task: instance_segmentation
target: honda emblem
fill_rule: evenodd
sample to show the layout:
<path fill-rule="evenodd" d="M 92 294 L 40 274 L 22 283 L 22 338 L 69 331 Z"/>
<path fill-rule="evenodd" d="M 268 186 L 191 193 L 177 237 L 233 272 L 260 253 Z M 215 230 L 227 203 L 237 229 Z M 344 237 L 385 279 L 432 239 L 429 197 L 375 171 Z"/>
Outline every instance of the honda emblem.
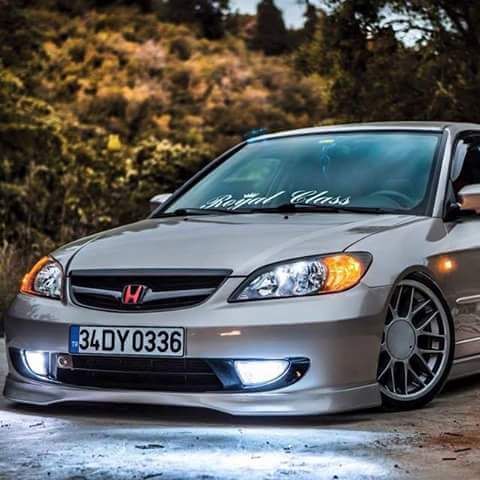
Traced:
<path fill-rule="evenodd" d="M 123 304 L 129 305 L 137 305 L 142 303 L 145 294 L 147 290 L 147 287 L 143 285 L 126 285 L 123 290 L 121 300 Z"/>

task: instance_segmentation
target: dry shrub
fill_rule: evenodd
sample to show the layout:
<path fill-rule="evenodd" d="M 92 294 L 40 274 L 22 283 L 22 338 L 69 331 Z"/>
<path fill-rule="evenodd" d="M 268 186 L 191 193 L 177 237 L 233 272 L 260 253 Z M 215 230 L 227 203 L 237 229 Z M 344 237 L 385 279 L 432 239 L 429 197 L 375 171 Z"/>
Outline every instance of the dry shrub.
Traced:
<path fill-rule="evenodd" d="M 3 324 L 1 316 L 15 296 L 21 281 L 22 276 L 34 261 L 31 255 L 26 252 L 20 252 L 14 245 L 10 244 L 5 241 L 0 247 L 0 336 L 3 332 Z"/>

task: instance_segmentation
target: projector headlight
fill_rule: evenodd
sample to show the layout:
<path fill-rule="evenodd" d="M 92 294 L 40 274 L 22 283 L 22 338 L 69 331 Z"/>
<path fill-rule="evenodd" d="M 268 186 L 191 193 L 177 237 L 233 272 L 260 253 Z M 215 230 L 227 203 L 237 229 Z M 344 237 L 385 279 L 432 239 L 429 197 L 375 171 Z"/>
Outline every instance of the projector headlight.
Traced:
<path fill-rule="evenodd" d="M 371 254 L 366 253 L 341 253 L 333 255 L 327 255 L 294 260 L 269 266 L 261 269 L 250 276 L 231 297 L 230 301 L 242 301 L 279 298 L 297 297 L 338 292 L 344 291 L 357 285 L 366 272 L 372 260 Z"/>
<path fill-rule="evenodd" d="M 33 267 L 23 278 L 20 290 L 23 293 L 47 297 L 55 299 L 62 299 L 63 283 L 63 270 L 60 264 L 51 258 L 49 257 L 44 257 L 33 266 Z"/>

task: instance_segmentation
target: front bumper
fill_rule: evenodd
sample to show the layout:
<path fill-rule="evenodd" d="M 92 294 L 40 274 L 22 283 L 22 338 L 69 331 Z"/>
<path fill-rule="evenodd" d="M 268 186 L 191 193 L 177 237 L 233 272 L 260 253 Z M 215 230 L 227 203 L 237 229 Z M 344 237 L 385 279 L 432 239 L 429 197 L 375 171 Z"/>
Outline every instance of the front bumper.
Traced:
<path fill-rule="evenodd" d="M 126 313 L 97 311 L 48 299 L 19 295 L 7 313 L 6 320 L 7 349 L 34 350 L 62 353 L 68 352 L 69 329 L 72 324 L 128 326 L 172 326 L 186 328 L 186 356 L 190 358 L 271 359 L 300 357 L 310 359 L 310 367 L 304 377 L 292 385 L 271 391 L 234 393 L 230 392 L 184 393 L 77 387 L 28 379 L 16 370 L 9 359 L 9 373 L 3 394 L 13 401 L 40 405 L 75 401 L 96 402 L 141 403 L 210 408 L 233 414 L 314 414 L 340 412 L 380 405 L 380 395 L 376 380 L 376 373 L 380 342 L 390 287 L 369 288 L 362 284 L 346 292 L 324 296 L 228 304 L 228 294 L 236 288 L 242 279 L 231 278 L 205 303 L 196 307 L 162 312 Z"/>

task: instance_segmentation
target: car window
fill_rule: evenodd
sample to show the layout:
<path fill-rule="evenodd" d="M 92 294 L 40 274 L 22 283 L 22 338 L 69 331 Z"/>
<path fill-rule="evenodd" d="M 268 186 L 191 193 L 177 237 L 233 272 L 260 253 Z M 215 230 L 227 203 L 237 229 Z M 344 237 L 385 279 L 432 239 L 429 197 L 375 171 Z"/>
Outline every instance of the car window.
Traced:
<path fill-rule="evenodd" d="M 480 184 L 480 137 L 469 137 L 469 138 L 461 140 L 457 145 L 454 157 L 454 167 L 452 171 L 452 177 L 455 195 L 466 185 Z"/>
<path fill-rule="evenodd" d="M 426 132 L 357 132 L 349 133 L 308 135 L 265 140 L 254 140 L 235 153 L 198 182 L 168 207 L 167 212 L 182 208 L 223 209 L 269 208 L 288 203 L 304 203 L 316 205 L 371 207 L 413 212 L 424 209 L 441 134 Z"/>
<path fill-rule="evenodd" d="M 213 188 L 216 194 L 226 194 L 241 195 L 245 190 L 262 191 L 269 191 L 273 181 L 272 173 L 277 172 L 281 163 L 279 157 L 266 157 L 259 161 L 254 156 L 246 159 L 243 163 L 236 164 L 232 163 L 228 164 L 222 175 L 214 175 L 205 183 L 204 188 Z"/>

